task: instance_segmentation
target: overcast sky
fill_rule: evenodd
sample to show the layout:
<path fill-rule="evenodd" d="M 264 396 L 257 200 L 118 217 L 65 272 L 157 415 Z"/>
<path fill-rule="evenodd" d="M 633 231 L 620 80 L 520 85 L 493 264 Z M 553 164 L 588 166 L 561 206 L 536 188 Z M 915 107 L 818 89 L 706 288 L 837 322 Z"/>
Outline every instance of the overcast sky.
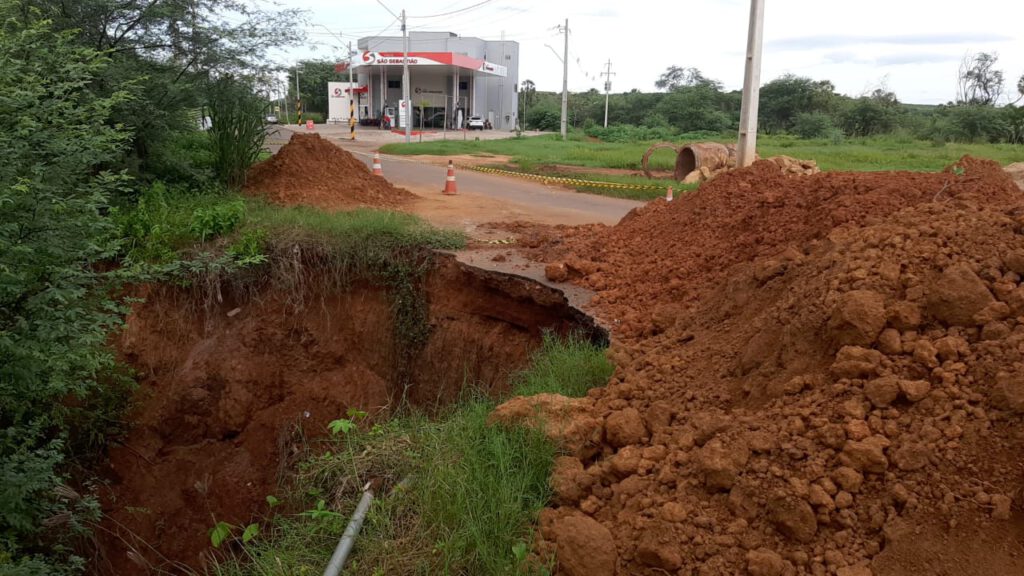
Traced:
<path fill-rule="evenodd" d="M 634 89 L 653 92 L 655 79 L 669 66 L 695 67 L 731 89 L 741 89 L 750 0 L 652 1 L 558 0 L 386 0 L 386 6 L 398 14 L 403 7 L 410 16 L 409 29 L 453 32 L 463 36 L 514 40 L 520 43 L 520 80 L 532 79 L 540 90 L 561 91 L 562 66 L 549 45 L 561 54 L 564 41 L 555 28 L 568 17 L 570 30 L 569 91 L 602 90 L 604 63 L 612 60 L 613 93 Z M 1024 0 L 860 0 L 853 2 L 818 0 L 766 0 L 762 82 L 790 73 L 833 81 L 839 92 L 857 96 L 884 84 L 907 103 L 943 103 L 955 98 L 958 63 L 967 52 L 998 52 L 1008 91 L 1015 92 L 1016 81 L 1024 71 Z M 401 34 L 397 20 L 375 0 L 274 0 L 278 5 L 309 10 L 308 45 L 275 54 L 282 64 L 312 57 L 323 58 L 341 55 L 338 45 L 364 36 Z M 470 8 L 449 16 L 425 17 Z"/>

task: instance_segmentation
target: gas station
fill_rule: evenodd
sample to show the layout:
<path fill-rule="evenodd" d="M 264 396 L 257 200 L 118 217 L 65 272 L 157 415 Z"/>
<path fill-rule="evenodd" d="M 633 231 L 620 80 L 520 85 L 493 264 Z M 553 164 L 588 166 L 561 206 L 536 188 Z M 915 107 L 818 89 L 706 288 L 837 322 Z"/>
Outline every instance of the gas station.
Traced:
<path fill-rule="evenodd" d="M 518 119 L 518 43 L 511 41 L 492 41 L 458 36 L 448 32 L 413 32 L 409 36 L 408 66 L 410 73 L 410 94 L 412 114 L 407 114 L 402 103 L 402 80 L 404 57 L 402 37 L 366 37 L 358 41 L 359 52 L 352 59 L 354 83 L 334 82 L 329 84 L 329 120 L 347 122 L 349 117 L 349 98 L 354 97 L 356 114 L 360 124 L 382 126 L 386 118 L 392 128 L 405 128 L 406 119 L 412 119 L 412 129 L 462 129 L 471 116 L 478 116 L 496 130 L 514 130 Z"/>

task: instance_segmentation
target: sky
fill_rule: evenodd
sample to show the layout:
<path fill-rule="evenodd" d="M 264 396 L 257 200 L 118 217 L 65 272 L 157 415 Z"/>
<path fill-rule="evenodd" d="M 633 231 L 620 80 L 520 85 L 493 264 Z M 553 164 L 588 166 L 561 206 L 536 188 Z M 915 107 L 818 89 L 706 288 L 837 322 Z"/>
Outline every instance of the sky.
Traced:
<path fill-rule="evenodd" d="M 307 10 L 307 43 L 273 54 L 278 63 L 287 64 L 299 59 L 341 57 L 343 44 L 374 35 L 401 35 L 398 23 L 390 12 L 408 11 L 410 30 L 442 31 L 494 40 L 504 37 L 520 44 L 520 80 L 531 79 L 540 91 L 561 91 L 563 38 L 556 28 L 569 18 L 570 35 L 568 84 L 571 92 L 603 88 L 605 65 L 611 60 L 612 92 L 656 90 L 654 83 L 668 66 L 697 67 L 708 77 L 721 81 L 727 89 L 742 89 L 750 0 L 712 0 L 675 2 L 582 0 L 380 0 L 297 0 L 251 0 L 265 7 L 272 5 Z M 787 73 L 832 81 L 840 93 L 857 96 L 885 86 L 906 103 L 939 104 L 955 99 L 959 63 L 967 53 L 996 52 L 1011 95 L 1024 69 L 1024 2 L 1013 0 L 864 0 L 849 2 L 820 0 L 766 0 L 761 78 L 763 83 Z"/>

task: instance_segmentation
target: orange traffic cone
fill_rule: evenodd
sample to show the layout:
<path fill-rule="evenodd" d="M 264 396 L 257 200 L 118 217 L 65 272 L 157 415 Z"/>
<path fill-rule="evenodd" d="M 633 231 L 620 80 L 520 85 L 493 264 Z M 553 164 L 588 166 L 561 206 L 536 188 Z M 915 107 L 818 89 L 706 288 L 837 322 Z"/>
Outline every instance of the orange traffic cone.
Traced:
<path fill-rule="evenodd" d="M 665 199 L 668 203 L 673 201 L 673 189 L 670 185 L 667 189 Z"/>
<path fill-rule="evenodd" d="M 378 152 L 375 152 L 373 157 L 372 172 L 373 174 L 379 176 L 383 176 L 381 162 L 380 157 Z"/>
<path fill-rule="evenodd" d="M 445 186 L 441 193 L 448 195 L 453 195 L 457 194 L 457 189 L 453 162 L 449 160 Z"/>

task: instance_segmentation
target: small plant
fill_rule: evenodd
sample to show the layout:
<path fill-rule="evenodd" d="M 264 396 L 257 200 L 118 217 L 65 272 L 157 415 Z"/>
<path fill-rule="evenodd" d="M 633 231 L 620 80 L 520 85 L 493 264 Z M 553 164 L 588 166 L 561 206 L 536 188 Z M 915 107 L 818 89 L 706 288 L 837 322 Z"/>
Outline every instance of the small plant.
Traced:
<path fill-rule="evenodd" d="M 310 510 L 304 511 L 300 515 L 309 517 L 314 520 L 320 520 L 332 518 L 340 518 L 340 514 L 331 510 L 327 509 L 325 500 L 322 499 L 318 500 L 315 508 Z"/>
<path fill-rule="evenodd" d="M 219 548 L 231 535 L 234 527 L 230 524 L 219 520 L 210 531 L 209 535 L 211 543 L 215 548 Z"/>
<path fill-rule="evenodd" d="M 210 531 L 209 534 L 211 543 L 215 548 L 219 548 L 225 542 L 231 538 L 237 527 L 227 522 L 218 521 Z M 241 539 L 242 543 L 247 544 L 260 534 L 260 526 L 256 523 L 251 523 L 243 529 Z"/>
<path fill-rule="evenodd" d="M 280 505 L 280 500 L 272 495 L 266 496 L 266 501 L 269 507 L 273 508 Z"/>
<path fill-rule="evenodd" d="M 347 434 L 357 427 L 356 423 L 349 419 L 337 419 L 330 422 L 327 426 L 332 435 L 336 436 L 340 434 Z"/>
<path fill-rule="evenodd" d="M 267 237 L 267 233 L 264 229 L 254 229 L 246 230 L 239 239 L 227 248 L 227 253 L 233 257 L 236 263 L 243 267 L 248 266 L 253 266 L 265 263 L 267 259 L 264 249 Z"/>
<path fill-rule="evenodd" d="M 205 208 L 197 208 L 193 213 L 189 228 L 193 236 L 204 242 L 230 232 L 236 228 L 244 219 L 246 211 L 244 200 L 237 200 Z"/>

